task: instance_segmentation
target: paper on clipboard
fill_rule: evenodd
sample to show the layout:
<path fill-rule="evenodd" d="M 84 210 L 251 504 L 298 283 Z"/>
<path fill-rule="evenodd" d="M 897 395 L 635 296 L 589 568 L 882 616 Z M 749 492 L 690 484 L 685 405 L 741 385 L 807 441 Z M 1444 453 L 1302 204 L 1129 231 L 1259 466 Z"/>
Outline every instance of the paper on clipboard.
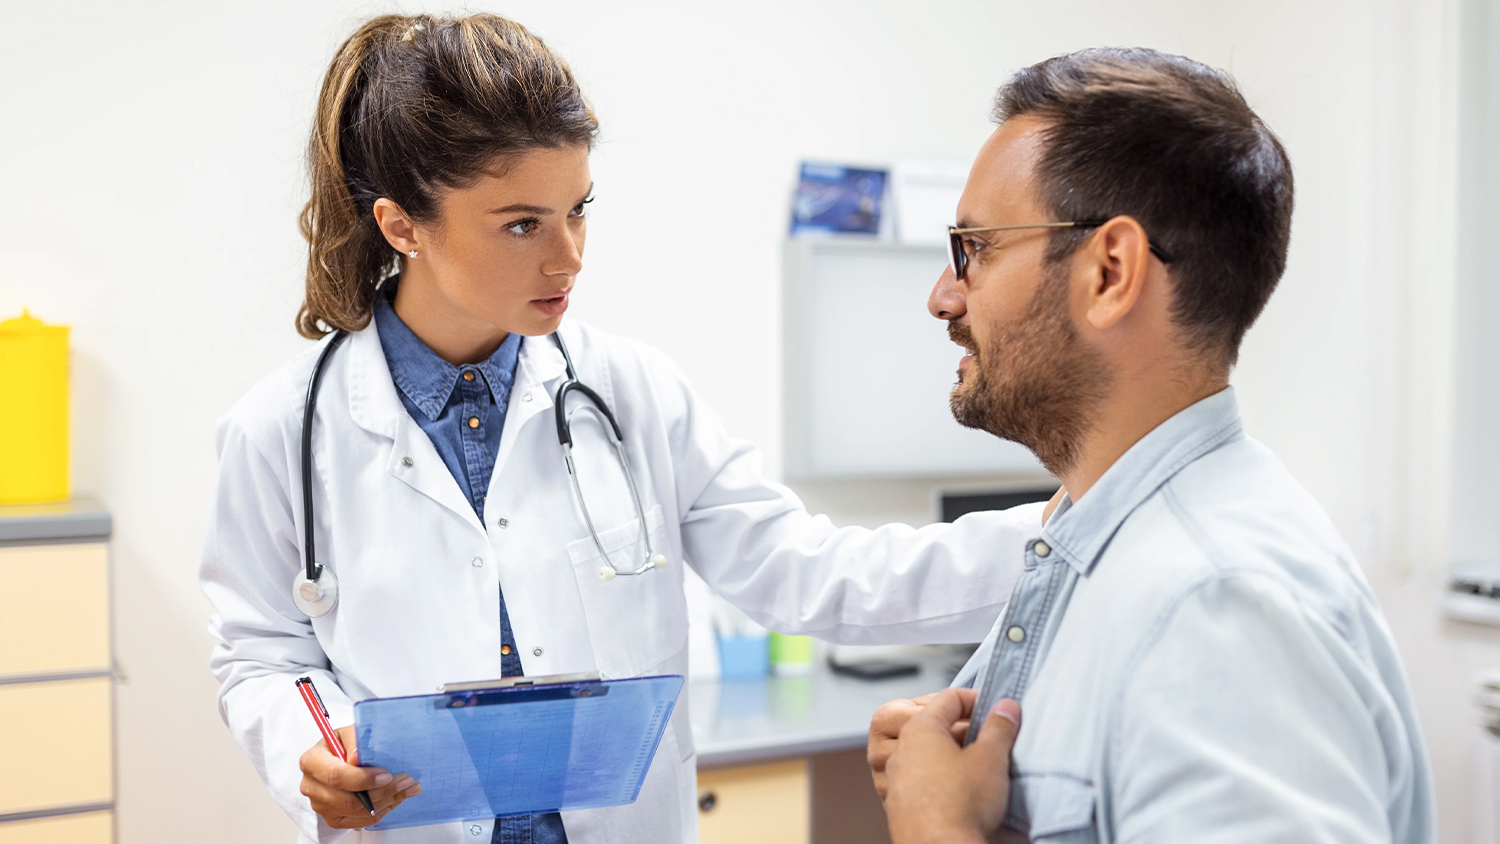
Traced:
<path fill-rule="evenodd" d="M 422 784 L 422 793 L 400 805 L 371 829 L 390 829 L 447 822 L 623 805 L 635 801 L 683 684 L 682 676 L 670 676 L 481 688 L 410 697 L 365 700 L 354 704 L 359 764 L 408 774 Z"/>

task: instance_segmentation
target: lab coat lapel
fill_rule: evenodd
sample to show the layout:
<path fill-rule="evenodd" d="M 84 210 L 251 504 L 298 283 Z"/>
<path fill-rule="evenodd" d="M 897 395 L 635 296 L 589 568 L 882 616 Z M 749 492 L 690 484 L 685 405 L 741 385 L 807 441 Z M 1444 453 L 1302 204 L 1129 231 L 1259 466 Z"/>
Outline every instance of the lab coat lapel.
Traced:
<path fill-rule="evenodd" d="M 431 441 L 411 417 L 400 400 L 381 346 L 373 320 L 368 327 L 352 335 L 349 342 L 349 400 L 351 417 L 362 428 L 393 441 L 386 458 L 386 468 L 390 475 L 450 510 L 482 532 L 483 528 L 476 514 Z"/>
<path fill-rule="evenodd" d="M 555 442 L 555 437 L 550 435 L 553 403 L 553 392 L 557 381 L 565 374 L 565 362 L 554 341 L 549 335 L 525 338 L 518 361 L 516 379 L 510 397 L 505 424 L 491 482 L 500 477 L 505 466 L 517 446 L 520 432 L 530 419 L 546 412 L 548 434 L 544 436 L 543 442 Z M 559 467 L 562 459 L 560 446 L 558 452 Z"/>

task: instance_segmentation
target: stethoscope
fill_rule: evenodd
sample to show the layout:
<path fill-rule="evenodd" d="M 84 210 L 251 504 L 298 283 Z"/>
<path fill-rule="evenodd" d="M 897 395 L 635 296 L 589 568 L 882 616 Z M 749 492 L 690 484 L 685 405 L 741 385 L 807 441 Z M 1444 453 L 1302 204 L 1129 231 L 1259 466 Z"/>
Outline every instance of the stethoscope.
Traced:
<path fill-rule="evenodd" d="M 572 491 L 593 542 L 604 562 L 598 572 L 600 580 L 609 581 L 619 576 L 635 576 L 667 566 L 666 556 L 653 550 L 644 508 L 624 446 L 622 430 L 615 417 L 599 394 L 579 380 L 570 355 L 561 337 L 555 331 L 551 336 L 564 358 L 567 376 L 556 392 L 554 410 L 558 440 L 563 449 Z M 593 411 L 604 420 L 613 436 L 612 443 L 629 487 L 641 529 L 646 558 L 639 566 L 622 570 L 617 566 L 600 539 L 584 499 L 574 461 L 571 419 L 566 406 L 568 395 L 577 392 L 589 403 L 578 408 Z M 316 399 L 327 361 L 348 336 L 348 332 L 341 330 L 335 332 L 318 357 L 310 380 L 304 407 L 301 441 L 301 455 L 305 566 L 293 581 L 292 598 L 297 608 L 309 617 L 320 617 L 330 612 L 338 603 L 338 581 L 333 573 L 316 562 L 313 495 L 312 422 L 315 416 Z"/>

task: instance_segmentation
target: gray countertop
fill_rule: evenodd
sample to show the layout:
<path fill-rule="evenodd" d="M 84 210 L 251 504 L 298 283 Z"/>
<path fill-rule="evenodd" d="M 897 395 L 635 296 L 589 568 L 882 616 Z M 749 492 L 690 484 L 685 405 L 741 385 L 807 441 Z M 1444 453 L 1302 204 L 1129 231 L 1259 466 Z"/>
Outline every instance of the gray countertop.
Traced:
<path fill-rule="evenodd" d="M 83 495 L 62 501 L 33 504 L 0 504 L 0 544 L 59 541 L 75 541 L 107 538 L 112 530 L 111 515 L 96 501 Z"/>
<path fill-rule="evenodd" d="M 893 699 L 914 697 L 946 687 L 951 677 L 950 667 L 941 660 L 924 661 L 919 675 L 871 681 L 835 674 L 820 664 L 811 676 L 690 683 L 692 729 L 700 767 L 715 767 L 865 747 L 871 716 L 878 707 Z"/>

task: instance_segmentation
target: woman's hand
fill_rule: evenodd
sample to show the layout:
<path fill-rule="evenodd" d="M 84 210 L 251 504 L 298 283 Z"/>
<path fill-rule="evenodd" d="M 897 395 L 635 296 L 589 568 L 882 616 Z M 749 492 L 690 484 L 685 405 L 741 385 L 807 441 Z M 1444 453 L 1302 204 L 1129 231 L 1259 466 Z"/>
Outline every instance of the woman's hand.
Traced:
<path fill-rule="evenodd" d="M 420 793 L 422 787 L 406 774 L 394 777 L 383 769 L 358 767 L 354 728 L 349 726 L 336 730 L 341 742 L 350 750 L 348 762 L 341 760 L 331 752 L 325 741 L 321 740 L 300 757 L 300 768 L 303 774 L 300 792 L 308 798 L 314 811 L 333 829 L 358 829 L 373 825 L 406 799 Z M 359 791 L 367 791 L 374 809 L 374 815 L 366 810 L 354 793 Z"/>

